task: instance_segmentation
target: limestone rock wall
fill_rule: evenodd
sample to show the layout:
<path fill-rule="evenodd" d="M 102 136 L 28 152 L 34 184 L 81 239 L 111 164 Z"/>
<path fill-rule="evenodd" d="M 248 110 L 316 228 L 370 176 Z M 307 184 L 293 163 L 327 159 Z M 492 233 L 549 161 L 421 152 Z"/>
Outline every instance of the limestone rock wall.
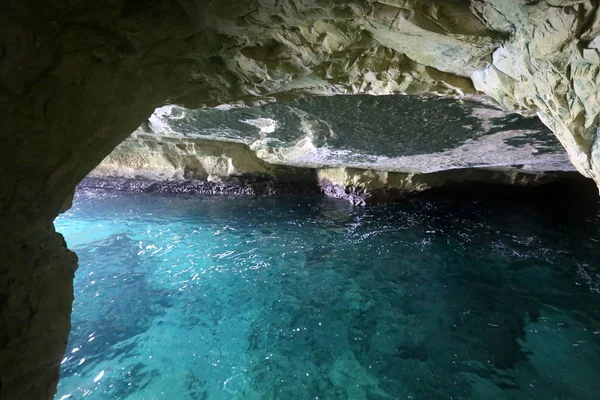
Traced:
<path fill-rule="evenodd" d="M 530 173 L 513 170 L 476 169 L 470 168 L 423 174 L 415 173 L 404 173 L 348 168 L 331 168 L 317 170 L 317 178 L 324 193 L 328 196 L 345 199 L 354 204 L 363 205 L 390 201 L 430 189 L 438 187 L 468 183 L 506 184 L 520 186 L 532 186 L 549 183 L 570 175 L 563 172 L 546 172 Z"/>
<path fill-rule="evenodd" d="M 158 0 L 150 3 L 133 0 L 55 0 L 21 0 L 0 3 L 0 208 L 3 248 L 10 248 L 0 265 L 0 284 L 9 289 L 0 296 L 2 331 L 0 371 L 1 399 L 51 399 L 58 370 L 58 355 L 63 351 L 68 329 L 69 301 L 52 301 L 54 293 L 71 293 L 69 277 L 76 261 L 64 257 L 64 246 L 50 245 L 57 237 L 51 228 L 26 230 L 20 225 L 49 227 L 60 209 L 66 205 L 76 184 L 162 104 L 180 104 L 195 107 L 237 103 L 258 104 L 320 94 L 383 94 L 431 92 L 449 96 L 489 96 L 507 107 L 525 113 L 537 113 L 562 141 L 578 170 L 598 181 L 598 38 L 600 25 L 597 0 L 404 0 L 376 1 L 288 0 Z M 25 236 L 40 255 L 38 263 L 17 252 Z M 41 351 L 33 353 L 45 328 L 52 330 Z M 4 318 L 9 315 L 30 315 L 49 324 L 31 324 L 32 318 Z M 23 286 L 8 285 L 11 275 L 20 272 Z M 35 380 L 11 378 L 35 376 Z"/>
<path fill-rule="evenodd" d="M 230 177 L 250 176 L 259 177 L 263 176 L 274 179 L 291 180 L 299 179 L 306 174 L 293 168 L 268 164 L 262 160 L 246 145 L 242 143 L 193 138 L 186 138 L 167 136 L 159 136 L 136 132 L 119 146 L 96 168 L 88 176 L 96 178 L 118 178 L 141 179 L 161 181 L 193 180 L 214 181 L 225 180 Z"/>
<path fill-rule="evenodd" d="M 598 114 L 598 3 L 594 0 L 537 1 L 515 0 L 418 0 L 333 2 L 328 0 L 286 1 L 247 0 L 241 1 L 163 0 L 147 4 L 132 0 L 57 2 L 28 1 L 4 3 L 0 17 L 0 117 L 3 122 L 0 167 L 5 176 L 1 183 L 0 210 L 35 206 L 39 202 L 54 215 L 77 183 L 161 104 L 178 103 L 192 107 L 234 103 L 257 104 L 309 95 L 356 94 L 435 93 L 450 96 L 490 96 L 508 108 L 527 113 L 539 113 L 569 151 L 573 163 L 584 175 L 596 177 L 595 144 Z"/>
<path fill-rule="evenodd" d="M 410 194 L 441 186 L 471 182 L 504 184 L 529 186 L 546 183 L 568 175 L 573 169 L 562 149 L 552 136 L 545 137 L 542 131 L 524 130 L 525 137 L 509 134 L 505 140 L 526 141 L 527 146 L 539 145 L 523 153 L 519 146 L 500 155 L 508 163 L 492 164 L 487 151 L 502 152 L 502 146 L 497 143 L 489 149 L 477 149 L 477 145 L 472 145 L 470 153 L 483 154 L 482 162 L 490 162 L 487 167 L 475 168 L 462 160 L 449 169 L 452 164 L 444 163 L 443 153 L 425 153 L 415 159 L 422 161 L 408 164 L 407 171 L 399 172 L 343 166 L 329 167 L 319 164 L 295 166 L 272 164 L 263 160 L 279 149 L 273 148 L 254 150 L 245 143 L 198 138 L 204 127 L 193 118 L 179 124 L 181 132 L 172 131 L 173 121 L 166 119 L 154 122 L 154 130 L 160 124 L 171 121 L 171 126 L 162 124 L 164 131 L 150 131 L 150 121 L 122 143 L 91 172 L 83 183 L 84 187 L 143 192 L 226 194 L 250 194 L 313 193 L 319 188 L 328 196 L 342 198 L 359 205 L 394 200 Z M 365 163 L 365 154 L 356 152 L 347 156 L 340 163 L 348 165 Z M 242 134 L 237 140 L 244 140 L 244 132 L 232 130 L 236 126 L 224 126 L 222 134 Z M 291 143 L 279 142 L 279 146 L 294 147 L 295 139 Z M 279 159 L 285 163 L 295 165 L 295 159 Z M 491 136 L 515 131 L 509 129 Z M 300 133 L 300 141 L 308 140 Z M 515 124 L 513 115 L 508 123 Z M 280 133 L 279 139 L 285 137 L 286 133 Z M 447 143 L 451 138 L 445 137 L 443 141 Z M 216 121 L 208 121 L 210 126 Z M 374 166 L 383 166 L 375 162 Z"/>
<path fill-rule="evenodd" d="M 157 182 L 169 181 L 177 192 L 187 185 L 186 192 L 231 193 L 232 188 L 220 190 L 214 185 L 203 186 L 196 181 L 221 182 L 240 185 L 239 191 L 258 192 L 246 185 L 254 179 L 304 184 L 309 191 L 319 184 L 327 195 L 346 198 L 358 204 L 396 198 L 404 193 L 419 191 L 451 183 L 472 181 L 529 185 L 547 181 L 557 175 L 552 172 L 574 170 L 565 151 L 552 133 L 535 117 L 523 117 L 477 101 L 412 95 L 380 96 L 356 95 L 317 97 L 254 107 L 222 107 L 193 110 L 172 106 L 160 108 L 138 129 L 112 152 L 89 176 L 115 181 L 101 183 L 102 187 L 121 187 L 125 190 L 168 190 Z M 132 179 L 145 180 L 136 184 Z"/>
<path fill-rule="evenodd" d="M 12 216 L 2 215 L 2 222 L 0 257 L 1 261 L 0 268 L 0 398 L 9 400 L 18 399 L 53 399 L 59 376 L 59 366 L 66 348 L 70 325 L 71 308 L 73 299 L 73 279 L 77 264 L 77 256 L 67 249 L 63 237 L 55 231 L 51 223 L 43 223 L 38 218 L 28 219 L 21 216 Z M 6 231 L 6 226 L 10 226 L 10 230 Z"/>
<path fill-rule="evenodd" d="M 239 163 L 252 159 L 263 167 L 247 165 L 237 169 L 255 173 L 265 172 L 269 165 L 313 168 L 346 167 L 397 172 L 426 173 L 465 168 L 488 168 L 537 172 L 574 170 L 564 149 L 550 130 L 535 117 L 524 117 L 478 101 L 417 95 L 372 96 L 368 95 L 340 95 L 307 98 L 255 107 L 238 107 L 226 106 L 193 110 L 177 106 L 167 106 L 159 109 L 129 138 L 124 141 L 98 168 L 105 170 L 109 164 L 114 169 L 120 164 L 136 169 L 149 168 L 154 162 L 156 169 L 183 169 L 181 155 L 185 152 L 187 161 L 202 156 L 209 163 L 225 151 L 227 159 L 239 159 Z M 204 180 L 207 174 L 199 173 L 196 177 Z"/>
<path fill-rule="evenodd" d="M 510 33 L 511 39 L 493 51 L 491 63 L 485 68 L 473 72 L 472 78 L 476 88 L 489 95 L 508 109 L 536 113 L 545 124 L 550 127 L 567 150 L 573 163 L 582 174 L 600 182 L 600 153 L 597 142 L 600 113 L 600 18 L 597 1 L 547 1 L 536 7 L 530 7 L 514 2 L 497 0 L 473 5 L 485 17 L 490 28 Z"/>

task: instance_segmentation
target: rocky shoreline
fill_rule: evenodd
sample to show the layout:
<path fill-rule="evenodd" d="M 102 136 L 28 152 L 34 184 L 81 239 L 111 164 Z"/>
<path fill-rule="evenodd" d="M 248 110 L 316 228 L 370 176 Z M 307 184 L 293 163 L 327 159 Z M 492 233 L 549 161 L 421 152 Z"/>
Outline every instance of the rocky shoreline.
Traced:
<path fill-rule="evenodd" d="M 239 179 L 226 182 L 213 182 L 197 180 L 179 180 L 153 181 L 145 179 L 125 178 L 99 178 L 89 177 L 82 180 L 78 187 L 82 189 L 101 189 L 140 193 L 188 194 L 217 195 L 230 195 L 263 196 L 309 194 L 320 193 L 319 186 L 293 182 L 273 180 Z"/>
<path fill-rule="evenodd" d="M 316 180 L 310 181 L 305 179 L 296 181 L 275 179 L 263 176 L 249 176 L 231 177 L 221 181 L 207 181 L 195 179 L 181 180 L 153 180 L 145 178 L 117 177 L 87 177 L 79 183 L 78 189 L 106 190 L 139 193 L 185 194 L 237 196 L 268 196 L 321 194 L 327 197 L 346 200 L 355 205 L 362 206 L 399 201 L 430 190 L 481 184 L 500 186 L 532 187 L 567 181 L 580 181 L 586 179 L 574 172 L 559 172 L 532 174 L 512 171 L 501 171 L 474 169 L 466 169 L 428 174 L 415 174 L 385 173 L 385 181 L 379 175 L 376 180 L 372 175 L 375 171 L 345 169 L 341 170 L 335 169 L 335 173 L 313 170 Z M 369 176 L 370 180 L 364 180 L 365 176 Z"/>

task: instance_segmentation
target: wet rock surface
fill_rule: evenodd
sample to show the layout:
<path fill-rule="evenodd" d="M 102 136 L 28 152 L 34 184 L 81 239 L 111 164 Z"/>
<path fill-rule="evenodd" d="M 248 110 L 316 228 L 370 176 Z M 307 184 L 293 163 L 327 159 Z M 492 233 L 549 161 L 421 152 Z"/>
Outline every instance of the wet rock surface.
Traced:
<path fill-rule="evenodd" d="M 225 107 L 191 110 L 174 106 L 163 107 L 107 157 L 89 176 L 109 179 L 106 185 L 125 190 L 219 194 L 274 194 L 286 192 L 284 184 L 313 188 L 318 184 L 325 195 L 345 199 L 359 205 L 397 200 L 408 194 L 459 182 L 491 182 L 525 186 L 546 183 L 567 172 L 575 170 L 557 139 L 538 119 L 505 112 L 494 106 L 476 101 L 424 96 L 380 96 L 357 95 L 308 98 L 256 107 Z M 295 186 L 287 191 L 299 192 Z"/>
<path fill-rule="evenodd" d="M 304 182 L 277 181 L 266 178 L 259 179 L 255 177 L 241 178 L 230 178 L 227 182 L 209 182 L 197 180 L 159 181 L 125 178 L 85 178 L 78 186 L 83 189 L 91 189 L 114 190 L 131 192 L 150 193 L 191 194 L 214 195 L 236 195 L 259 196 L 320 193 L 316 184 L 311 184 Z"/>
<path fill-rule="evenodd" d="M 349 167 L 400 172 L 425 173 L 461 168 L 489 167 L 499 169 L 517 169 L 533 172 L 574 170 L 565 151 L 549 129 L 536 118 L 506 112 L 494 106 L 476 101 L 426 96 L 373 96 L 365 95 L 316 97 L 249 108 L 224 107 L 192 110 L 174 106 L 160 108 L 100 166 L 118 162 L 127 164 L 120 155 L 129 152 L 139 158 L 147 151 L 161 152 L 161 148 L 149 149 L 147 145 L 135 145 L 142 138 L 149 143 L 174 142 L 180 147 L 200 139 L 242 143 L 255 153 L 257 158 L 269 164 L 316 168 L 331 167 Z M 198 155 L 203 153 L 201 142 L 196 147 Z"/>
<path fill-rule="evenodd" d="M 363 206 L 373 204 L 387 203 L 405 199 L 436 188 L 441 190 L 461 187 L 467 185 L 489 184 L 491 186 L 507 185 L 521 187 L 528 187 L 541 186 L 557 182 L 573 180 L 574 182 L 587 181 L 575 172 L 550 172 L 533 174 L 515 171 L 499 171 L 488 169 L 462 169 L 424 174 L 397 173 L 347 168 L 334 168 L 330 169 L 317 170 L 317 174 L 321 190 L 326 196 L 348 200 L 353 204 Z"/>

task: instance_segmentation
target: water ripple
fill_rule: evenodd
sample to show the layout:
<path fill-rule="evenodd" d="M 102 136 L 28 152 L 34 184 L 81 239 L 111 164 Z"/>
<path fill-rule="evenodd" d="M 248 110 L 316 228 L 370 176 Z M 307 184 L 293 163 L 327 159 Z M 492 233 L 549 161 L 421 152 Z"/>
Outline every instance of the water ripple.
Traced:
<path fill-rule="evenodd" d="M 500 204 L 492 202 L 410 201 L 390 206 L 355 209 L 342 202 L 312 198 L 240 198 L 181 196 L 126 195 L 90 191 L 77 193 L 74 207 L 55 222 L 81 260 L 76 276 L 73 324 L 56 399 L 335 399 L 592 399 L 600 390 L 600 295 L 600 256 L 596 250 L 600 239 L 600 215 L 570 227 L 548 220 L 528 204 Z"/>

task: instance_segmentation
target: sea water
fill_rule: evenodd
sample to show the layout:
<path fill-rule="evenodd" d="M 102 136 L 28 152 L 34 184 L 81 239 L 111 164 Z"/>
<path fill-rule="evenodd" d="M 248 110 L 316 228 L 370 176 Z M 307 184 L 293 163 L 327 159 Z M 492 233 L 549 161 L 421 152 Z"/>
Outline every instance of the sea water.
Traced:
<path fill-rule="evenodd" d="M 281 399 L 600 399 L 600 219 L 596 213 L 574 220 L 561 217 L 564 210 L 548 212 L 533 201 L 481 199 L 414 199 L 392 205 L 358 208 L 345 202 L 317 197 L 223 197 L 118 193 L 86 190 L 78 191 L 73 208 L 56 220 L 56 227 L 79 257 L 70 336 L 56 399 L 124 400 Z"/>

